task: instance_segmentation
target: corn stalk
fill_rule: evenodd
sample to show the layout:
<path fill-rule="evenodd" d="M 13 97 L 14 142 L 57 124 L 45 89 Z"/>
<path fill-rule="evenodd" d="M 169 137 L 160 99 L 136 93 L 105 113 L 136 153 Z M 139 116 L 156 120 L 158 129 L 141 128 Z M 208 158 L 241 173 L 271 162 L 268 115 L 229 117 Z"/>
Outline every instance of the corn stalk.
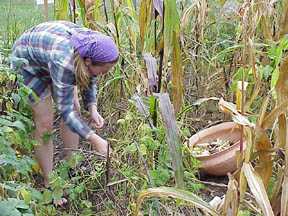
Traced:
<path fill-rule="evenodd" d="M 46 21 L 48 21 L 48 0 L 44 0 L 44 16 Z"/>

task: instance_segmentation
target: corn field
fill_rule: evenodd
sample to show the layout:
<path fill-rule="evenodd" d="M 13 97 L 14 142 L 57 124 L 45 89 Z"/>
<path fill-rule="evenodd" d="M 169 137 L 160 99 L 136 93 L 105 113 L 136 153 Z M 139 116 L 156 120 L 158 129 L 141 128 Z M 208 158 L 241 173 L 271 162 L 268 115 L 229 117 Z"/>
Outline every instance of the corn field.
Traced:
<path fill-rule="evenodd" d="M 1 0 L 0 8 L 4 15 L 0 24 L 0 206 L 0 216 L 63 215 L 180 215 L 277 216 L 288 216 L 288 145 L 287 122 L 288 92 L 288 0 L 95 0 L 56 0 L 51 4 L 44 0 L 42 5 L 36 7 L 36 1 Z M 50 178 L 51 189 L 43 189 L 41 183 L 41 172 L 32 153 L 37 144 L 33 137 L 34 124 L 27 96 L 32 91 L 24 85 L 22 77 L 10 68 L 9 61 L 13 42 L 28 28 L 48 20 L 67 20 L 113 37 L 120 52 L 119 61 L 112 71 L 98 79 L 98 89 L 97 104 L 106 121 L 106 127 L 96 132 L 108 140 L 113 150 L 112 155 L 105 160 L 100 160 L 83 139 L 80 148 L 69 160 L 63 160 L 60 151 L 63 145 L 59 138 L 59 119 L 55 118 L 53 134 L 55 157 L 55 168 Z M 195 151 L 189 144 L 190 137 L 200 131 L 223 122 L 234 122 L 239 129 L 241 136 L 235 155 L 236 169 L 220 177 L 205 175 L 202 164 L 195 155 Z M 53 205 L 52 200 L 63 196 L 67 197 L 68 205 L 60 208 Z M 217 197 L 218 203 L 212 202 Z"/>

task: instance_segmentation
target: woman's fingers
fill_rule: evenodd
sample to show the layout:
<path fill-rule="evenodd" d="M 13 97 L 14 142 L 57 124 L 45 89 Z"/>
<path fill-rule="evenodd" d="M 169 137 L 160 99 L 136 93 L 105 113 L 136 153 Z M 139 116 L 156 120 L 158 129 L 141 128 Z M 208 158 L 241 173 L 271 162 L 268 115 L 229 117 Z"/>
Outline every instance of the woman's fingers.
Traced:
<path fill-rule="evenodd" d="M 92 121 L 92 125 L 98 129 L 103 127 L 105 122 L 101 115 L 97 112 L 93 112 L 91 115 Z"/>
<path fill-rule="evenodd" d="M 103 127 L 104 125 L 104 120 L 98 113 L 95 119 L 94 120 L 96 129 L 97 127 L 98 129 Z"/>
<path fill-rule="evenodd" d="M 99 127 L 102 128 L 103 127 L 105 122 L 103 118 L 99 115 Z"/>

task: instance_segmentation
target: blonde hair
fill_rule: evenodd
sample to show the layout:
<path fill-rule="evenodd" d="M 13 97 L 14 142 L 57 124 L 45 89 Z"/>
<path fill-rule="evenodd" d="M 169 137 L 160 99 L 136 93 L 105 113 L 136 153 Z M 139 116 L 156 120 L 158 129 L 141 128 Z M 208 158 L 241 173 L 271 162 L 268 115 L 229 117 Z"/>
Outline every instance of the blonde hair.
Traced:
<path fill-rule="evenodd" d="M 76 81 L 76 83 L 82 91 L 88 88 L 90 80 L 90 77 L 88 69 L 86 65 L 85 64 L 84 60 L 77 51 L 75 51 L 74 56 L 74 66 Z M 93 65 L 96 65 L 101 66 L 107 64 L 113 64 L 117 63 L 118 59 L 118 58 L 113 61 L 104 63 L 100 62 L 92 62 Z"/>
<path fill-rule="evenodd" d="M 76 51 L 74 55 L 74 65 L 75 71 L 76 83 L 80 88 L 81 89 L 87 89 L 89 84 L 90 77 L 88 71 L 88 70 L 84 62 L 84 59 L 80 57 L 79 53 Z"/>

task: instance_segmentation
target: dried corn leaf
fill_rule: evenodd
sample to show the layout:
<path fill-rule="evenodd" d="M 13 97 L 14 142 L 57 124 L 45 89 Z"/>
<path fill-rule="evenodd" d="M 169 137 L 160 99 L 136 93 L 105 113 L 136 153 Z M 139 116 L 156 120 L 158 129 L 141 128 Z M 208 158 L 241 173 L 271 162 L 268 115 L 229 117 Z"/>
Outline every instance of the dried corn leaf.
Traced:
<path fill-rule="evenodd" d="M 254 88 L 252 94 L 245 104 L 244 107 L 244 111 L 250 110 L 249 109 L 250 107 L 255 100 L 259 93 L 262 85 L 262 83 L 260 79 L 258 81 L 257 79 L 255 86 L 254 84 Z"/>
<path fill-rule="evenodd" d="M 132 100 L 134 103 L 136 107 L 139 112 L 148 122 L 150 127 L 153 128 L 154 128 L 153 122 L 152 121 L 150 117 L 149 116 L 149 107 L 146 105 L 144 103 L 140 97 L 136 94 L 134 96 L 133 94 Z"/>
<path fill-rule="evenodd" d="M 168 65 L 168 57 L 171 53 L 172 49 L 175 49 L 175 46 L 173 46 L 174 37 L 174 33 L 179 33 L 180 27 L 180 20 L 179 15 L 177 9 L 176 1 L 174 0 L 165 0 L 164 3 L 165 10 L 164 11 L 164 59 L 164 65 Z M 179 37 L 175 38 L 178 40 L 177 42 L 179 43 Z"/>
<path fill-rule="evenodd" d="M 278 119 L 279 128 L 278 133 L 278 138 L 277 147 L 280 148 L 285 148 L 286 144 L 287 136 L 287 127 L 286 116 L 285 114 L 281 114 Z"/>
<path fill-rule="evenodd" d="M 149 25 L 150 25 L 151 17 L 152 4 L 152 0 L 142 0 L 140 4 L 139 19 L 140 37 L 142 51 L 144 48 L 144 42 L 146 31 Z"/>
<path fill-rule="evenodd" d="M 283 216 L 287 216 L 288 212 L 288 174 L 287 176 L 288 172 L 288 167 L 286 162 L 286 166 L 284 172 L 285 173 L 283 182 L 282 187 L 281 205 L 281 214 L 279 215 Z"/>
<path fill-rule="evenodd" d="M 157 84 L 158 84 L 157 66 L 157 62 L 155 58 L 149 53 L 144 53 L 143 56 L 147 70 L 148 81 L 149 89 L 151 92 L 156 92 L 158 88 Z"/>
<path fill-rule="evenodd" d="M 282 61 L 280 66 L 279 75 L 279 79 L 278 79 L 275 87 L 277 95 L 277 103 L 279 104 L 283 101 L 287 101 L 288 99 L 288 88 L 287 84 L 288 80 L 288 72 L 287 74 L 288 66 L 288 56 L 286 56 Z M 278 143 L 278 147 L 283 148 L 286 146 L 286 139 L 287 133 L 286 128 L 287 130 L 286 120 L 286 116 L 284 113 L 279 115 L 278 120 L 279 127 L 278 138 L 279 142 Z"/>
<path fill-rule="evenodd" d="M 169 150 L 171 158 L 173 170 L 174 172 L 176 184 L 177 187 L 182 188 L 184 187 L 184 170 L 182 160 L 182 145 L 180 141 L 179 133 L 177 125 L 176 120 L 174 109 L 170 101 L 169 95 L 166 93 L 162 94 L 154 94 L 159 97 L 159 102 L 161 115 L 163 120 L 166 131 L 166 139 L 169 146 Z"/>
<path fill-rule="evenodd" d="M 246 143 L 246 147 L 244 155 L 244 162 L 247 162 L 247 164 L 250 160 L 251 156 L 253 152 L 254 146 L 254 139 L 253 141 L 254 130 L 248 127 L 244 127 L 244 135 Z"/>
<path fill-rule="evenodd" d="M 232 216 L 233 216 L 237 215 L 239 206 L 238 186 L 238 185 L 237 181 L 232 177 L 234 176 L 229 175 L 229 178 L 228 189 L 225 196 L 223 207 L 221 211 L 221 215 Z"/>
<path fill-rule="evenodd" d="M 226 112 L 224 113 L 228 113 L 233 116 L 232 117 L 233 121 L 241 125 L 246 126 L 253 128 L 256 126 L 252 123 L 244 116 L 237 111 L 237 109 L 236 105 L 230 102 L 225 101 L 223 98 L 221 98 L 218 104 L 221 111 Z"/>
<path fill-rule="evenodd" d="M 273 166 L 271 155 L 269 151 L 272 147 L 272 145 L 269 138 L 266 133 L 262 128 L 256 127 L 255 132 L 255 147 L 258 152 L 259 152 L 259 159 L 255 168 L 258 174 L 260 175 L 266 189 L 267 189 L 269 182 L 269 180 L 272 175 L 272 164 Z"/>
<path fill-rule="evenodd" d="M 280 14 L 282 14 L 280 26 L 280 31 L 277 31 L 280 33 L 278 37 L 278 39 L 281 39 L 284 35 L 288 33 L 288 0 L 284 0 L 283 3 L 283 12 Z"/>
<path fill-rule="evenodd" d="M 273 40 L 272 33 L 271 14 L 271 7 L 273 7 L 274 6 L 270 4 L 270 1 L 256 0 L 255 2 L 256 4 L 258 13 L 260 17 L 260 26 L 263 33 L 264 38 L 268 41 L 272 41 Z"/>
<path fill-rule="evenodd" d="M 187 191 L 174 188 L 164 187 L 161 187 L 157 188 L 151 188 L 141 192 L 140 193 L 137 199 L 137 201 L 135 215 L 139 215 L 142 203 L 143 203 L 145 199 L 153 197 L 166 198 L 171 198 L 183 200 L 187 202 L 191 203 L 198 208 L 202 209 L 205 212 L 211 214 L 209 215 L 217 216 L 219 215 L 211 206 L 196 195 L 192 193 Z"/>
<path fill-rule="evenodd" d="M 282 185 L 284 177 L 284 174 L 283 169 L 279 169 L 279 173 L 278 171 L 276 178 L 277 179 L 275 183 L 273 188 L 273 192 L 272 192 L 270 201 L 271 205 L 275 214 L 275 215 L 279 215 L 275 213 L 275 212 L 279 212 L 280 215 L 281 208 L 280 210 L 281 201 Z"/>
<path fill-rule="evenodd" d="M 244 172 L 246 178 L 250 189 L 256 200 L 256 201 L 261 209 L 264 216 L 274 216 L 271 205 L 270 205 L 268 197 L 263 183 L 261 179 L 258 175 L 254 170 L 250 163 L 243 163 L 242 171 Z"/>
<path fill-rule="evenodd" d="M 135 59 L 136 55 L 137 38 L 137 35 L 131 26 L 129 26 L 128 29 L 128 34 L 131 46 L 133 46 L 130 48 L 134 51 L 131 53 L 131 57 Z"/>
<path fill-rule="evenodd" d="M 196 106 L 200 105 L 205 102 L 208 101 L 212 100 L 217 101 L 219 101 L 219 98 L 215 97 L 210 97 L 208 98 L 201 98 L 195 101 L 192 105 Z"/>
<path fill-rule="evenodd" d="M 272 110 L 265 118 L 261 126 L 263 129 L 267 129 L 271 128 L 275 121 L 278 117 L 281 114 L 285 112 L 286 112 L 288 105 L 288 100 L 284 101 L 279 105 Z"/>
<path fill-rule="evenodd" d="M 284 101 L 288 100 L 288 72 L 287 74 L 288 68 L 288 56 L 286 56 L 282 61 L 280 66 L 279 73 L 279 77 L 278 79 L 275 87 L 277 95 L 277 99 L 279 104 Z"/>
<path fill-rule="evenodd" d="M 182 66 L 182 62 L 180 44 L 180 37 L 178 32 L 173 32 L 173 42 L 172 69 L 172 100 L 175 110 L 177 114 L 181 109 L 183 101 L 183 96 L 184 92 L 183 85 L 183 78 L 184 78 Z"/>
<path fill-rule="evenodd" d="M 245 194 L 247 190 L 247 181 L 243 172 L 240 172 L 239 183 L 239 199 L 241 203 L 244 200 Z"/>
<path fill-rule="evenodd" d="M 263 125 L 263 122 L 266 116 L 266 112 L 269 102 L 270 98 L 269 95 L 267 96 L 266 97 L 262 103 L 262 105 L 259 112 L 259 116 L 257 121 L 257 125 L 259 126 Z"/>
<path fill-rule="evenodd" d="M 242 162 L 249 163 L 250 161 L 251 155 L 253 152 L 254 143 L 253 140 L 253 132 L 251 128 L 247 127 L 245 127 L 244 130 L 246 145 L 245 151 L 244 154 L 244 160 L 240 161 Z M 239 180 L 239 191 L 240 201 L 241 203 L 244 199 L 247 188 L 247 181 L 243 172 L 241 170 Z"/>
<path fill-rule="evenodd" d="M 200 1 L 199 2 L 199 7 L 196 22 L 197 20 L 197 25 L 196 29 L 197 33 L 195 33 L 199 35 L 198 41 L 199 39 L 199 42 L 203 42 L 204 37 L 204 33 L 205 23 L 207 20 L 207 14 L 208 8 L 207 6 L 208 4 L 206 0 L 202 0 Z"/>

